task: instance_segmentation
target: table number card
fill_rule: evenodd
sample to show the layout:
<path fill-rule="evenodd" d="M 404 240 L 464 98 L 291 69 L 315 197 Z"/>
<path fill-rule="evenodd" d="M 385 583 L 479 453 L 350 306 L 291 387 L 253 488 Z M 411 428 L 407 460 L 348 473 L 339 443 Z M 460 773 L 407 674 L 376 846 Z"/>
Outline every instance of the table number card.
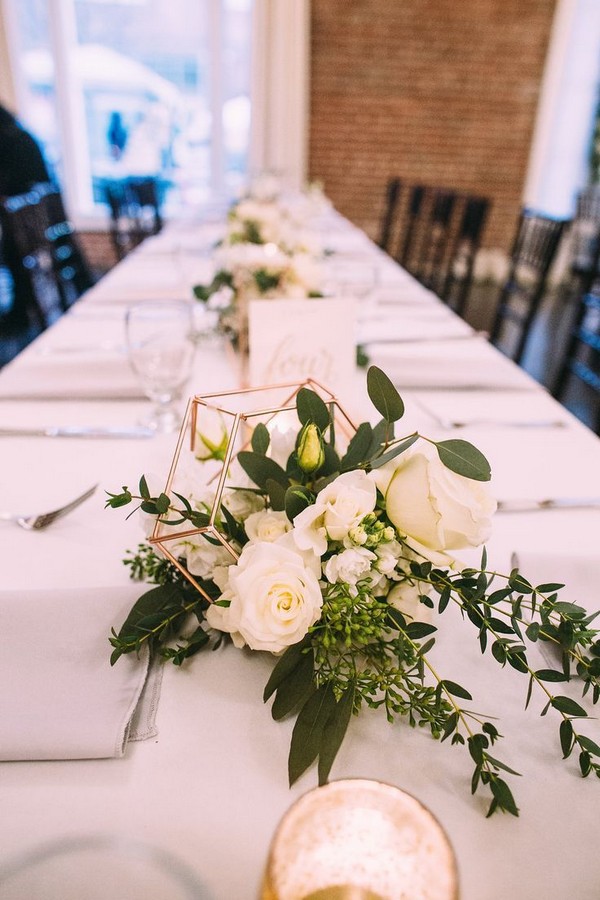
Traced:
<path fill-rule="evenodd" d="M 354 378 L 356 357 L 355 320 L 355 302 L 353 298 L 318 299 L 252 301 L 249 305 L 249 356 L 248 379 L 251 386 L 301 380 L 310 376 L 335 392 L 341 392 Z"/>

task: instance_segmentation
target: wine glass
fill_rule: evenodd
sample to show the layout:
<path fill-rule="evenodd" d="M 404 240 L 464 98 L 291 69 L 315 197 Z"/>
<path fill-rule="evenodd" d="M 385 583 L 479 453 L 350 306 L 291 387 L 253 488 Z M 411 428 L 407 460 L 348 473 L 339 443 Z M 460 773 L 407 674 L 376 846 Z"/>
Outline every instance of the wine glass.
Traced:
<path fill-rule="evenodd" d="M 141 383 L 146 395 L 155 405 L 145 424 L 159 433 L 168 433 L 177 429 L 181 418 L 177 403 L 187 382 L 191 376 L 195 345 L 193 334 L 193 315 L 192 304 L 186 301 L 146 301 L 130 307 L 126 314 L 126 336 L 130 363 Z"/>

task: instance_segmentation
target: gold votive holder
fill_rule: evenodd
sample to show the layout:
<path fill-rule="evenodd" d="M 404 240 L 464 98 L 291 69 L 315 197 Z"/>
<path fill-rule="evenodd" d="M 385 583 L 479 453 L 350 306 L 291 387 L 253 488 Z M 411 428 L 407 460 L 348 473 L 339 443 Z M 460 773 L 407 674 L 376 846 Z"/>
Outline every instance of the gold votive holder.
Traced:
<path fill-rule="evenodd" d="M 458 873 L 453 849 L 443 829 L 431 812 L 412 796 L 391 785 L 366 779 L 338 780 L 310 791 L 292 805 L 279 824 L 271 844 L 260 900 L 409 900 L 458 900 Z"/>

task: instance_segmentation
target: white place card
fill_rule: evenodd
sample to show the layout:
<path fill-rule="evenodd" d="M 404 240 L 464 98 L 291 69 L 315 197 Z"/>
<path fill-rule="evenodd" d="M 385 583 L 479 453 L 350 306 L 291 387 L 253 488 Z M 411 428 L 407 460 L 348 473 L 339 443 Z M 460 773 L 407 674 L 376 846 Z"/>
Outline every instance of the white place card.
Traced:
<path fill-rule="evenodd" d="M 335 393 L 342 393 L 354 377 L 356 362 L 356 348 L 355 301 L 353 297 L 288 300 L 257 300 L 249 303 L 249 354 L 248 381 L 250 386 L 298 381 L 312 377 Z"/>

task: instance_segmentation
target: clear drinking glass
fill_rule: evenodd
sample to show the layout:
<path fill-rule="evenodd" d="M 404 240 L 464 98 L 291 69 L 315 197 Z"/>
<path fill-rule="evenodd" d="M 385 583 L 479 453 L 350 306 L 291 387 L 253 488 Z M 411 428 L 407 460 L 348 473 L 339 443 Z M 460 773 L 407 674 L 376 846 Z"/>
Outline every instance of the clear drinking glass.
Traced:
<path fill-rule="evenodd" d="M 95 834 L 76 837 L 66 837 L 30 848 L 21 855 L 5 861 L 0 866 L 0 896 L 6 900 L 108 900 L 191 900 L 211 900 L 211 896 L 196 872 L 180 859 L 163 848 L 127 837 Z"/>
<path fill-rule="evenodd" d="M 192 304 L 186 301 L 146 301 L 130 307 L 126 314 L 126 336 L 130 363 L 141 383 L 146 395 L 155 405 L 145 424 L 160 433 L 172 432 L 179 427 L 181 416 L 177 403 L 191 375 L 195 349 Z"/>

